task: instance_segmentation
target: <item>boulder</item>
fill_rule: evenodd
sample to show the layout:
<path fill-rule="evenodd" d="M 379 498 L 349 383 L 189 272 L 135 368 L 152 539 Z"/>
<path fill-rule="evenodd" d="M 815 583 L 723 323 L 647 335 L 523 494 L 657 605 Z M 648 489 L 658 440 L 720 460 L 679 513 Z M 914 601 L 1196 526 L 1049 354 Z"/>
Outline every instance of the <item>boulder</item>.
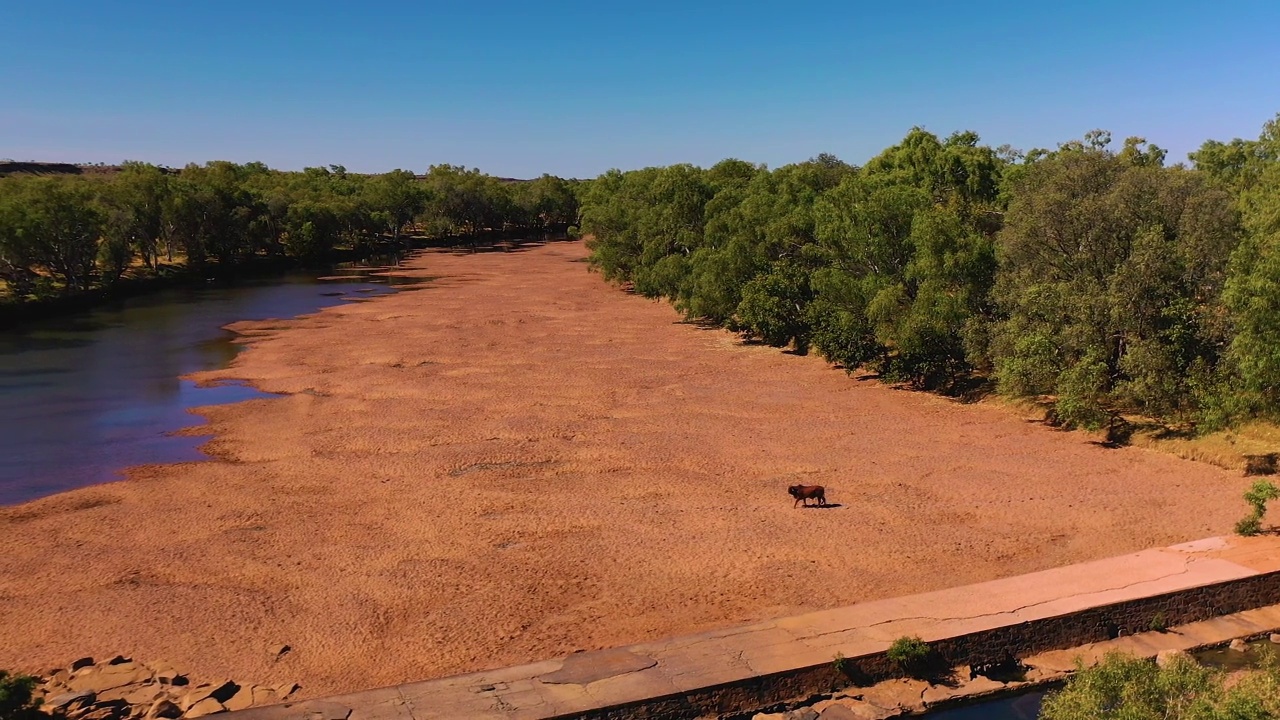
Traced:
<path fill-rule="evenodd" d="M 99 707 L 94 707 L 91 711 L 79 716 L 79 720 L 120 720 L 128 715 L 127 713 L 117 706 L 101 706 Z"/>
<path fill-rule="evenodd" d="M 275 692 L 281 701 L 286 700 L 301 688 L 299 684 L 290 682 L 292 683 L 284 683 L 275 687 Z"/>
<path fill-rule="evenodd" d="M 154 674 L 154 679 L 159 683 L 167 685 L 187 685 L 187 678 L 173 669 L 156 670 Z"/>
<path fill-rule="evenodd" d="M 1166 667 L 1173 663 L 1177 658 L 1189 657 L 1185 651 L 1176 649 L 1166 649 L 1158 652 L 1156 656 L 1156 664 L 1160 667 Z"/>
<path fill-rule="evenodd" d="M 179 704 L 188 714 L 191 708 L 206 699 L 213 699 L 221 705 L 230 699 L 240 690 L 240 686 L 230 680 L 219 683 L 203 684 L 188 691 Z"/>
<path fill-rule="evenodd" d="M 228 711 L 234 711 L 246 709 L 254 705 L 254 688 L 247 685 L 242 685 L 235 693 L 223 703 Z"/>
<path fill-rule="evenodd" d="M 1276 644 L 1280 644 L 1280 633 L 1270 633 L 1269 638 L 1270 642 Z"/>
<path fill-rule="evenodd" d="M 134 688 L 122 698 L 129 704 L 135 706 L 148 706 L 161 699 L 169 697 L 166 689 L 157 684 L 146 684 Z"/>
<path fill-rule="evenodd" d="M 167 698 L 162 698 L 153 703 L 147 711 L 145 717 L 149 720 L 155 720 L 160 719 L 173 720 L 182 716 L 182 710 L 173 701 Z"/>
<path fill-rule="evenodd" d="M 71 663 L 70 668 L 73 671 L 94 665 L 94 659 L 91 657 L 83 657 L 76 660 Z"/>
<path fill-rule="evenodd" d="M 921 698 L 924 692 L 929 688 L 929 684 L 923 681 L 911 679 L 899 679 L 883 682 L 863 690 L 863 697 L 870 704 L 889 710 L 900 709 L 910 712 L 918 713 L 924 711 L 924 704 Z"/>
<path fill-rule="evenodd" d="M 108 665 L 119 665 L 132 662 L 132 659 L 121 655 L 117 655 L 107 662 Z"/>
<path fill-rule="evenodd" d="M 287 644 L 280 644 L 270 648 L 269 653 L 270 657 L 274 660 L 278 660 L 293 649 Z"/>
<path fill-rule="evenodd" d="M 205 697 L 187 709 L 183 716 L 185 718 L 195 718 L 218 713 L 226 712 L 226 708 L 218 701 L 211 697 Z"/>
<path fill-rule="evenodd" d="M 275 689 L 259 686 L 253 686 L 253 696 L 252 705 L 258 706 L 274 704 L 281 701 Z"/>
<path fill-rule="evenodd" d="M 954 688 L 943 686 L 932 686 L 922 693 L 922 699 L 927 707 L 945 701 L 981 697 L 1004 689 L 1007 684 L 983 676 L 979 676 Z"/>
<path fill-rule="evenodd" d="M 1231 641 L 1229 648 L 1230 650 L 1238 652 L 1245 652 L 1247 649 L 1247 645 L 1243 639 L 1238 638 Z"/>
<path fill-rule="evenodd" d="M 95 666 L 81 668 L 66 682 L 66 686 L 73 691 L 90 691 L 100 693 L 130 685 L 146 682 L 151 679 L 150 671 L 134 663 L 126 661 L 115 665 Z"/>
<path fill-rule="evenodd" d="M 46 699 L 42 705 L 43 708 L 59 713 L 68 713 L 74 709 L 87 707 L 93 704 L 97 695 L 91 691 L 80 691 L 78 692 L 66 692 Z"/>
<path fill-rule="evenodd" d="M 888 709 L 857 700 L 840 700 L 827 705 L 820 715 L 818 720 L 884 720 L 901 716 L 905 712 L 899 709 Z"/>
<path fill-rule="evenodd" d="M 794 710 L 786 714 L 787 720 L 818 720 L 819 714 L 811 708 L 802 708 L 800 709 Z"/>

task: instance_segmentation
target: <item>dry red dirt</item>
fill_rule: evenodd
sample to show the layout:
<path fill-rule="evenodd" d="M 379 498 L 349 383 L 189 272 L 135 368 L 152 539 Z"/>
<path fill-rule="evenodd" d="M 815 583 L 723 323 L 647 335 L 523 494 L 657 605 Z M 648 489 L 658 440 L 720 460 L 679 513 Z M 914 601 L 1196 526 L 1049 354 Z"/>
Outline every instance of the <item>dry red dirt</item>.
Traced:
<path fill-rule="evenodd" d="M 583 246 L 567 242 L 516 253 L 425 254 L 409 265 L 437 279 L 426 288 L 332 309 L 294 321 L 245 326 L 250 346 L 221 377 L 245 378 L 284 397 L 208 409 L 217 461 L 136 469 L 131 479 L 0 510 L 0 667 L 36 670 L 89 654 L 163 659 L 199 675 L 266 683 L 298 679 L 310 696 L 497 666 L 882 597 L 974 582 L 1226 532 L 1241 513 L 1241 477 L 1149 450 L 1106 450 L 995 407 L 968 406 L 847 376 L 820 361 L 742 345 L 729 333 L 684 324 L 669 306 L 622 293 L 587 271 Z M 786 486 L 823 483 L 836 509 L 794 509 Z M 267 650 L 283 642 L 294 650 L 274 663 Z"/>

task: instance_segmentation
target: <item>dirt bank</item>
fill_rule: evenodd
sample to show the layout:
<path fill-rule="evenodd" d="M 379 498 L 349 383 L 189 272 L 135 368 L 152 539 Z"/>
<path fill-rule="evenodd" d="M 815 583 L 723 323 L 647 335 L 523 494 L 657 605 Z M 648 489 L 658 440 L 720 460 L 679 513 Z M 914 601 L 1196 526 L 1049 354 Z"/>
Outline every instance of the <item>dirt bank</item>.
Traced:
<path fill-rule="evenodd" d="M 251 345 L 222 376 L 244 378 L 285 397 L 209 409 L 216 462 L 141 468 L 128 480 L 0 510 L 0 667 L 40 669 L 88 654 L 165 660 L 201 676 L 302 683 L 306 697 L 478 669 L 875 598 L 952 586 L 1226 532 L 1241 513 L 1243 478 L 1151 450 L 1106 450 L 991 407 L 975 407 L 850 378 L 815 359 L 740 345 L 731 334 L 681 323 L 670 306 L 621 293 L 586 271 L 583 246 L 569 242 L 516 253 L 426 255 L 410 263 L 436 279 L 428 288 L 335 308 L 298 321 L 245 326 Z M 784 488 L 793 482 L 824 483 L 837 509 L 794 510 Z M 294 649 L 277 661 L 268 651 L 282 643 Z"/>

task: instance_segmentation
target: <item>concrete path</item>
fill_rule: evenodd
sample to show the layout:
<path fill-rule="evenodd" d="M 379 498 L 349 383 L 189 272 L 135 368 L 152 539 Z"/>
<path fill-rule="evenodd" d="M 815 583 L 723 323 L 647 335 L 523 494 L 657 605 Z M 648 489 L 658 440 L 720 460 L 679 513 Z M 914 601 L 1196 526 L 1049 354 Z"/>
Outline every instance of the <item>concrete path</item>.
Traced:
<path fill-rule="evenodd" d="M 427 720 L 463 718 L 497 718 L 527 720 L 591 715 L 608 708 L 633 705 L 632 713 L 619 707 L 611 716 L 645 716 L 634 704 L 746 683 L 773 674 L 831 664 L 838 654 L 849 659 L 884 652 L 894 639 L 908 634 L 935 641 L 1077 613 L 1100 607 L 1280 572 L 1280 537 L 1216 538 L 942 591 L 876 601 L 701 634 L 576 655 L 560 659 L 296 703 L 236 712 L 237 720 Z M 723 711 L 751 709 L 727 707 Z"/>

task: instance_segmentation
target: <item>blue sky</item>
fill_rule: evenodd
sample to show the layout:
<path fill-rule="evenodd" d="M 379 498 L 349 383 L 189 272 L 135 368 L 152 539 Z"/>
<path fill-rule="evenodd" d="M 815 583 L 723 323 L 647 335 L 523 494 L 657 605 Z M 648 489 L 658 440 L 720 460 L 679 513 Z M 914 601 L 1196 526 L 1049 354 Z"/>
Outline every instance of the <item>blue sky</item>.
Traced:
<path fill-rule="evenodd" d="M 1136 134 L 1169 149 L 1177 161 L 1207 138 L 1256 137 L 1262 124 L 1280 111 L 1280 1 L 1164 2 L 802 2 L 629 2 L 482 2 L 128 1 L 9 0 L 0 4 L 0 157 L 73 162 L 255 160 L 286 169 L 332 164 L 369 172 L 449 162 L 508 176 L 593 176 L 605 170 L 736 157 L 775 166 L 828 152 L 860 164 L 919 124 L 941 135 L 970 128 L 992 144 L 1050 147 L 1097 127 L 1110 130 L 1117 139 Z"/>

